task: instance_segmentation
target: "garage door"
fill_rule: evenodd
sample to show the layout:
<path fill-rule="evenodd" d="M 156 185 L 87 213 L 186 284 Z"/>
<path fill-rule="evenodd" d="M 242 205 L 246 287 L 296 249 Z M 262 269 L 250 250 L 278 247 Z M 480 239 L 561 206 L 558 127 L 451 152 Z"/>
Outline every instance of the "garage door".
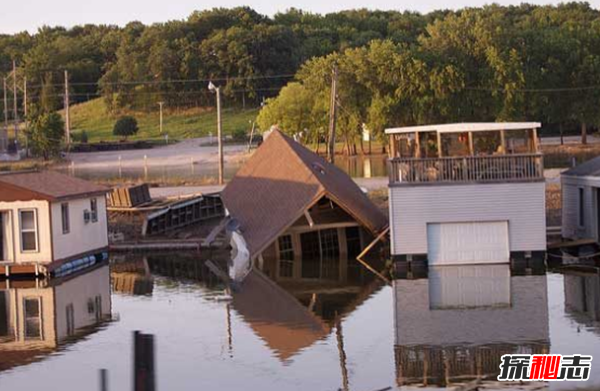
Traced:
<path fill-rule="evenodd" d="M 509 263 L 509 248 L 508 225 L 507 221 L 490 222 L 445 223 L 433 224 L 428 224 L 427 228 L 428 246 L 428 257 L 430 265 L 449 265 L 495 263 Z"/>

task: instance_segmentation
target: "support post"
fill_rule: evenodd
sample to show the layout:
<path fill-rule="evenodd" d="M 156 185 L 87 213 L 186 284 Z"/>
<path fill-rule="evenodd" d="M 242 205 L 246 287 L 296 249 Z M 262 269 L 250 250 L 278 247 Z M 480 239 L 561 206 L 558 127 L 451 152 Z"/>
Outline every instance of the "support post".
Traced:
<path fill-rule="evenodd" d="M 437 139 L 437 146 L 438 158 L 441 158 L 442 156 L 442 142 L 441 133 L 437 132 L 436 131 Z"/>
<path fill-rule="evenodd" d="M 473 134 L 472 132 L 468 132 L 468 138 L 469 150 L 469 154 L 470 156 L 474 156 L 474 149 Z"/>
<path fill-rule="evenodd" d="M 539 142 L 538 140 L 537 129 L 535 128 L 532 129 L 533 147 L 534 150 L 537 154 L 539 151 Z"/>
<path fill-rule="evenodd" d="M 138 331 L 134 331 L 133 335 L 134 339 L 134 361 L 133 365 L 134 369 L 134 391 L 155 391 L 155 368 L 154 345 L 154 336 L 150 334 L 143 334 Z"/>
<path fill-rule="evenodd" d="M 99 370 L 100 380 L 100 391 L 108 391 L 108 373 L 107 369 L 103 369 L 105 368 Z"/>
<path fill-rule="evenodd" d="M 219 176 L 219 185 L 222 185 L 224 182 L 224 161 L 223 150 L 222 129 L 221 106 L 221 102 L 220 87 L 216 88 L 217 104 L 217 124 L 218 142 Z"/>
<path fill-rule="evenodd" d="M 331 100 L 330 105 L 330 118 L 329 127 L 328 152 L 328 161 L 333 164 L 335 159 L 335 140 L 337 113 L 337 85 L 338 69 L 335 65 L 332 71 Z"/>
<path fill-rule="evenodd" d="M 501 130 L 500 132 L 501 140 L 501 151 L 504 156 L 506 153 L 506 134 L 505 130 Z"/>
<path fill-rule="evenodd" d="M 15 142 L 18 146 L 19 121 L 18 108 L 18 101 L 17 103 L 18 97 L 17 85 L 16 68 L 16 61 L 13 61 L 13 70 L 12 74 L 13 80 L 13 103 L 14 117 L 13 115 L 14 123 L 14 128 Z"/>
<path fill-rule="evenodd" d="M 158 102 L 160 112 L 159 113 L 159 129 L 160 135 L 163 135 L 163 108 L 164 102 L 160 101 L 162 102 Z"/>
<path fill-rule="evenodd" d="M 64 72 L 65 91 L 64 96 L 65 122 L 65 141 L 68 146 L 71 142 L 70 127 L 70 109 L 69 86 L 69 79 L 68 72 L 66 69 Z"/>
<path fill-rule="evenodd" d="M 416 146 L 415 157 L 417 158 L 421 158 L 421 151 L 420 138 L 420 134 L 419 132 L 415 132 L 415 148 Z"/>

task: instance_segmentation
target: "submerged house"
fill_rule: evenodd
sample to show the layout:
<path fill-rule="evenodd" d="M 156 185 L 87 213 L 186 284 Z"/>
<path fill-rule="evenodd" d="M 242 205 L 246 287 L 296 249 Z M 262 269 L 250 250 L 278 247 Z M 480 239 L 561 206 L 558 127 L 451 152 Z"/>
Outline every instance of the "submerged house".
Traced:
<path fill-rule="evenodd" d="M 590 239 L 600 243 L 600 156 L 561 173 L 562 201 L 562 237 L 574 240 Z"/>
<path fill-rule="evenodd" d="M 108 240 L 106 206 L 106 187 L 51 171 L 43 172 L 32 171 L 0 174 L 0 275 L 21 274 L 41 274 L 57 276 L 64 275 L 107 259 Z"/>
<path fill-rule="evenodd" d="M 546 248 L 545 188 L 543 158 L 538 145 L 537 131 L 540 123 L 461 123 L 395 128 L 385 130 L 390 137 L 389 184 L 391 247 L 392 257 L 397 261 L 428 261 L 429 265 L 442 265 L 488 263 L 505 263 L 530 257 L 543 258 Z"/>
<path fill-rule="evenodd" d="M 233 219 L 238 223 L 251 263 L 274 280 L 308 279 L 343 280 L 348 273 L 348 268 L 359 267 L 358 261 L 352 262 L 372 239 L 387 228 L 387 218 L 346 173 L 275 129 L 267 138 L 226 187 L 222 194 L 225 206 Z"/>

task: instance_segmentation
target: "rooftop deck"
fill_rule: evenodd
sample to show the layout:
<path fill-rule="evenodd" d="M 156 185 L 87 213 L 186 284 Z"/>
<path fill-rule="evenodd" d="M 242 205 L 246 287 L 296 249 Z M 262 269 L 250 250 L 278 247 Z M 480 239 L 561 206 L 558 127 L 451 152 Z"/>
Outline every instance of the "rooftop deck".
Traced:
<path fill-rule="evenodd" d="M 393 158 L 389 160 L 389 173 L 390 185 L 413 185 L 417 184 L 468 183 L 525 182 L 544 180 L 543 158 L 542 154 L 525 154 L 486 156 L 448 157 L 436 158 Z"/>
<path fill-rule="evenodd" d="M 523 182 L 539 181 L 544 179 L 543 157 L 540 152 L 537 131 L 538 123 L 466 123 L 397 128 L 385 130 L 390 136 L 390 150 L 389 171 L 390 185 L 441 184 Z"/>

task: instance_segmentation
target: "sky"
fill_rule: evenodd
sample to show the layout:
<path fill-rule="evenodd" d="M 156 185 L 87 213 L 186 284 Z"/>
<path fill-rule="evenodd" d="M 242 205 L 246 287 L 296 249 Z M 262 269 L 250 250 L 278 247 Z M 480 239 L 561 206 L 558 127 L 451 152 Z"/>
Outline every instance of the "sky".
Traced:
<path fill-rule="evenodd" d="M 480 6 L 494 2 L 490 0 L 414 0 L 391 2 L 387 0 L 371 0 L 367 2 L 363 0 L 328 1 L 318 0 L 297 0 L 293 2 L 266 0 L 178 0 L 168 1 L 146 0 L 21 0 L 14 2 L 7 0 L 1 0 L 0 4 L 4 3 L 0 12 L 0 33 L 9 34 L 26 30 L 33 33 L 42 25 L 71 27 L 75 25 L 88 23 L 99 24 L 116 24 L 122 26 L 131 21 L 136 20 L 147 24 L 177 19 L 184 19 L 195 10 L 210 9 L 214 7 L 232 7 L 246 5 L 261 13 L 269 16 L 292 7 L 316 13 L 325 13 L 339 11 L 344 9 L 363 8 L 389 10 L 429 12 L 433 10 L 446 8 L 455 9 L 470 6 Z M 556 0 L 528 0 L 532 4 L 556 4 L 560 2 Z M 520 4 L 521 0 L 496 0 L 495 2 L 503 5 Z M 589 0 L 590 5 L 600 9 L 600 0 Z"/>

